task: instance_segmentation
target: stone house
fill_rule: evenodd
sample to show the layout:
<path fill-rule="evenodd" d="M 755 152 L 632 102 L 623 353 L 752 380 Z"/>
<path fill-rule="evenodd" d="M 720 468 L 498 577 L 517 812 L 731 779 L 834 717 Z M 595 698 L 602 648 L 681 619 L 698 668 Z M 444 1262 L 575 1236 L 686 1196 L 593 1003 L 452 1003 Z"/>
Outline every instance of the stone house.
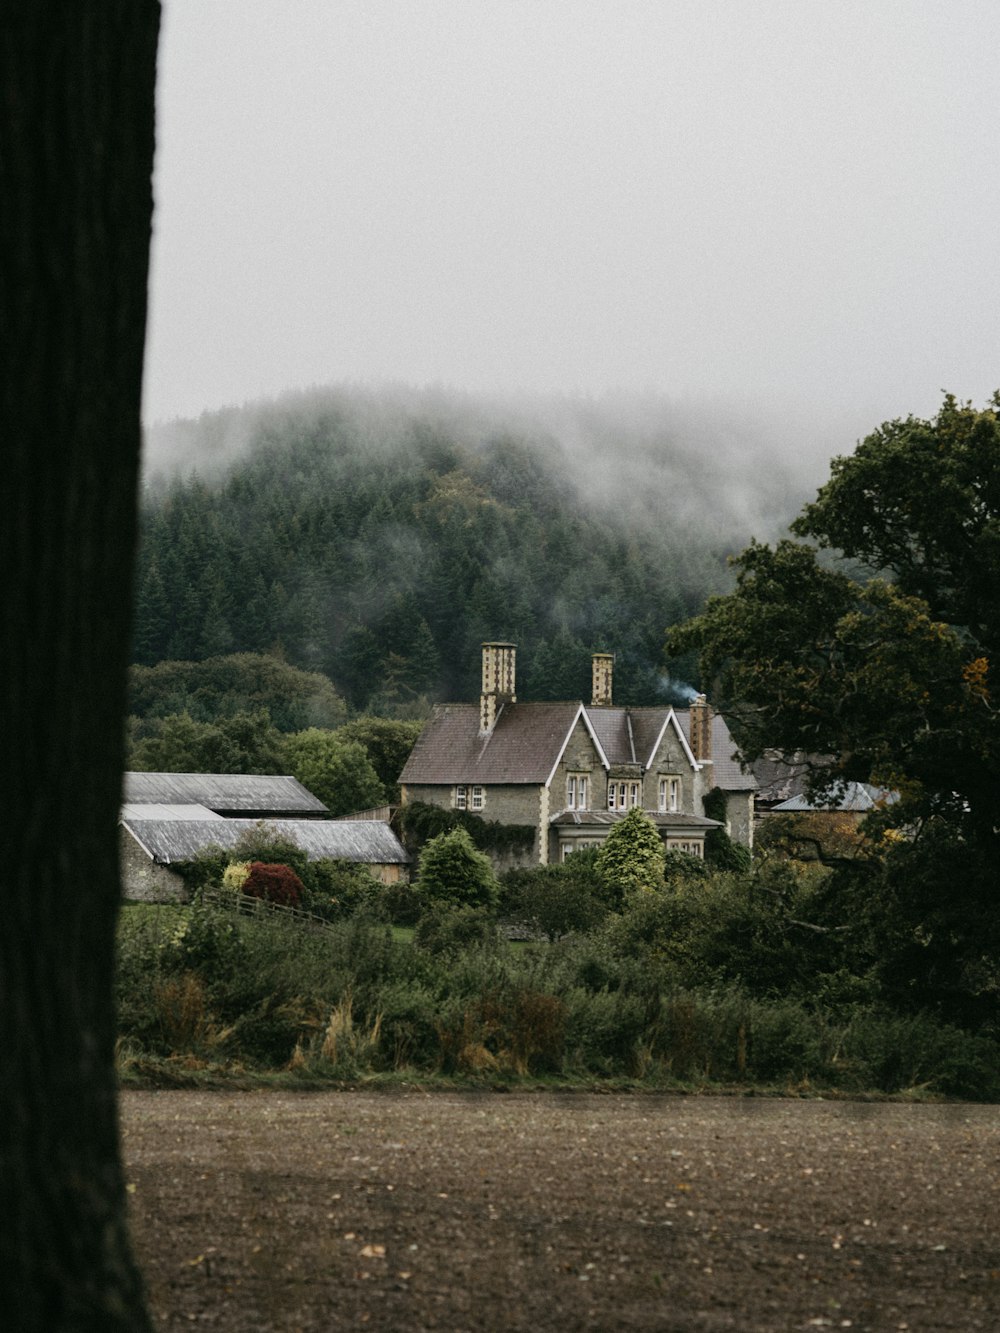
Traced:
<path fill-rule="evenodd" d="M 725 722 L 700 695 L 687 710 L 669 706 L 621 707 L 613 704 L 613 655 L 599 652 L 593 658 L 591 702 L 518 702 L 516 692 L 516 647 L 508 643 L 484 643 L 480 703 L 439 705 L 418 740 L 400 776 L 402 803 L 421 802 L 470 812 L 505 825 L 529 825 L 535 829 L 534 846 L 526 861 L 543 864 L 560 861 L 577 849 L 598 845 L 628 810 L 639 805 L 656 824 L 667 848 L 703 856 L 705 832 L 719 824 L 704 814 L 703 798 L 714 789 L 721 790 L 729 835 L 748 846 L 752 844 L 754 778 L 743 771 Z"/>

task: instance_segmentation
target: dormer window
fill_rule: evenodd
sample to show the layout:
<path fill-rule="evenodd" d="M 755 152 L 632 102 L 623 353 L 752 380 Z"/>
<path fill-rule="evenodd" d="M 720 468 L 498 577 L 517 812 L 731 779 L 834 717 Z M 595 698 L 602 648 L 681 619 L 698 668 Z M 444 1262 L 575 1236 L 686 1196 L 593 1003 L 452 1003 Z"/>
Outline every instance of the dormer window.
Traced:
<path fill-rule="evenodd" d="M 664 777 L 659 780 L 658 795 L 658 809 L 660 813 L 677 812 L 680 807 L 680 780 L 676 777 Z"/>

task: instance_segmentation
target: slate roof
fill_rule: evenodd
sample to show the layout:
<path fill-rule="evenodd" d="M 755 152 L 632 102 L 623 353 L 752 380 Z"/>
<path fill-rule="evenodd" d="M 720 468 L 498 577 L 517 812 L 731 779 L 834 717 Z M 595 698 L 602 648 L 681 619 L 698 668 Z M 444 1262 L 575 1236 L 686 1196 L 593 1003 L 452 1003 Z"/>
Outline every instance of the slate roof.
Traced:
<path fill-rule="evenodd" d="M 311 860 L 334 859 L 373 864 L 406 864 L 410 858 L 388 825 L 372 821 L 277 820 L 265 821 L 282 837 L 294 842 Z M 210 845 L 231 849 L 243 834 L 257 829 L 261 821 L 249 819 L 213 819 L 195 820 L 123 818 L 121 822 L 156 863 L 167 864 L 188 861 Z"/>
<path fill-rule="evenodd" d="M 828 798 L 812 801 L 803 793 L 790 798 L 772 807 L 774 813 L 818 811 L 835 811 L 857 813 L 868 813 L 880 806 L 895 804 L 898 799 L 898 793 L 870 784 L 851 781 L 846 783 L 842 791 L 833 791 Z"/>
<path fill-rule="evenodd" d="M 399 780 L 405 784 L 545 784 L 581 710 L 580 703 L 519 702 L 503 704 L 492 734 L 485 739 L 479 735 L 479 704 L 439 704 L 407 760 Z"/>
<path fill-rule="evenodd" d="M 808 784 L 814 762 L 818 762 L 815 756 L 800 755 L 790 758 L 770 752 L 753 761 L 752 768 L 758 787 L 756 801 L 761 806 L 772 807 L 778 803 L 803 794 Z"/>
<path fill-rule="evenodd" d="M 738 749 L 722 714 L 713 713 L 711 717 L 713 770 L 713 785 L 725 791 L 748 791 L 757 789 L 757 780 L 749 768 L 744 769 L 738 757 Z M 691 735 L 690 709 L 676 709 L 676 715 L 689 743 Z"/>
<path fill-rule="evenodd" d="M 200 804 L 219 814 L 234 813 L 258 816 L 320 816 L 327 813 L 327 807 L 292 776 L 224 774 L 127 772 L 125 776 L 123 800 L 127 804 L 164 804 L 171 805 Z"/>
<path fill-rule="evenodd" d="M 520 702 L 503 706 L 492 735 L 485 739 L 479 735 L 479 704 L 448 704 L 438 706 L 408 758 L 399 781 L 410 785 L 497 784 L 544 784 L 548 779 L 578 715 L 584 712 L 610 765 L 647 764 L 671 711 L 669 707 L 584 707 L 579 703 Z M 724 790 L 748 791 L 757 787 L 753 775 L 743 770 L 724 717 L 712 715 L 713 784 Z M 690 710 L 673 710 L 686 740 L 690 743 Z"/>

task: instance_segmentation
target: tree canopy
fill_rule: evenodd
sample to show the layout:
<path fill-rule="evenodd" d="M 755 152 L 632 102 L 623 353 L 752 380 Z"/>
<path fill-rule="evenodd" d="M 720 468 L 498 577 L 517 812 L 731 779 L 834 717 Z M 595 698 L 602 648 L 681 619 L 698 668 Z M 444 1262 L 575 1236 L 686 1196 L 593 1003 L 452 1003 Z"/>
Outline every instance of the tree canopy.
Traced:
<path fill-rule="evenodd" d="M 343 733 L 310 728 L 286 738 L 282 747 L 288 771 L 327 806 L 332 817 L 380 806 L 386 799 L 385 790 L 364 746 L 358 741 L 344 738 Z"/>
<path fill-rule="evenodd" d="M 1000 395 L 981 411 L 948 396 L 934 420 L 907 419 L 886 423 L 862 442 L 852 456 L 834 459 L 830 480 L 792 526 L 795 534 L 814 543 L 785 540 L 772 547 L 753 544 L 736 559 L 737 587 L 731 594 L 710 599 L 703 614 L 668 635 L 669 653 L 698 652 L 704 681 L 721 707 L 734 713 L 743 753 L 752 759 L 770 748 L 824 757 L 817 778 L 870 781 L 900 791 L 899 821 L 938 815 L 976 837 L 989 838 L 1000 821 L 1000 725 L 995 701 L 997 652 L 1000 647 Z"/>
<path fill-rule="evenodd" d="M 997 654 L 1000 649 L 1000 394 L 982 411 L 947 396 L 933 420 L 908 418 L 884 424 L 860 443 L 853 455 L 833 460 L 831 478 L 792 526 L 797 538 L 770 547 L 753 543 L 736 561 L 736 590 L 710 600 L 701 616 L 668 634 L 668 653 L 698 653 L 703 679 L 719 706 L 730 713 L 745 757 L 752 759 L 771 749 L 812 759 L 814 790 L 831 789 L 838 781 L 859 780 L 896 790 L 900 800 L 867 820 L 868 853 L 842 862 L 831 885 L 831 910 L 863 937 L 874 969 L 897 991 L 969 1017 L 994 1003 L 997 992 L 995 884 L 1000 818 L 1000 715 L 997 708 Z"/>
<path fill-rule="evenodd" d="M 187 712 L 195 721 L 215 723 L 236 714 L 266 710 L 278 731 L 291 732 L 311 727 L 336 727 L 346 720 L 347 708 L 329 679 L 321 673 L 305 671 L 263 653 L 244 652 L 206 658 L 200 661 L 176 660 L 161 661 L 152 666 L 134 665 L 130 672 L 130 713 L 144 720 Z"/>

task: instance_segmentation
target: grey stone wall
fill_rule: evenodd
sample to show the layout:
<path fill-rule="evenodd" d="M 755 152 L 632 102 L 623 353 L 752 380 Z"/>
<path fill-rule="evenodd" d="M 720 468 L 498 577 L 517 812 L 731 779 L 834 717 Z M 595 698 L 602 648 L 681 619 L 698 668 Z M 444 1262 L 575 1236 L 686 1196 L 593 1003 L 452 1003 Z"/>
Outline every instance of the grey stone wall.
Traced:
<path fill-rule="evenodd" d="M 168 867 L 154 863 L 143 849 L 122 825 L 119 830 L 119 841 L 123 899 L 130 901 L 161 902 L 186 902 L 188 898 L 187 888 L 180 876 Z"/>
<path fill-rule="evenodd" d="M 754 818 L 753 792 L 727 792 L 726 811 L 728 831 L 732 840 L 753 849 Z"/>
<path fill-rule="evenodd" d="M 516 852 L 490 853 L 495 868 L 498 872 L 515 866 L 537 864 L 543 855 L 538 833 L 542 787 L 532 784 L 484 785 L 484 805 L 482 810 L 474 811 L 467 807 L 469 813 L 475 814 L 486 821 L 510 825 L 528 825 L 536 829 L 534 846 L 525 853 Z M 454 810 L 454 786 L 427 784 L 408 784 L 405 789 L 404 804 L 420 802 Z"/>
<path fill-rule="evenodd" d="M 660 779 L 664 777 L 677 777 L 680 781 L 679 811 L 687 813 L 702 813 L 698 783 L 698 775 L 692 770 L 690 762 L 673 727 L 669 725 L 665 730 L 659 746 L 645 775 L 643 790 L 643 807 L 648 810 L 658 810 Z"/>
<path fill-rule="evenodd" d="M 581 717 L 573 729 L 561 760 L 557 767 L 550 786 L 549 809 L 550 816 L 554 816 L 567 809 L 567 778 L 569 774 L 585 774 L 588 778 L 588 796 L 587 809 L 602 809 L 606 807 L 607 795 L 607 778 L 589 733 Z"/>

